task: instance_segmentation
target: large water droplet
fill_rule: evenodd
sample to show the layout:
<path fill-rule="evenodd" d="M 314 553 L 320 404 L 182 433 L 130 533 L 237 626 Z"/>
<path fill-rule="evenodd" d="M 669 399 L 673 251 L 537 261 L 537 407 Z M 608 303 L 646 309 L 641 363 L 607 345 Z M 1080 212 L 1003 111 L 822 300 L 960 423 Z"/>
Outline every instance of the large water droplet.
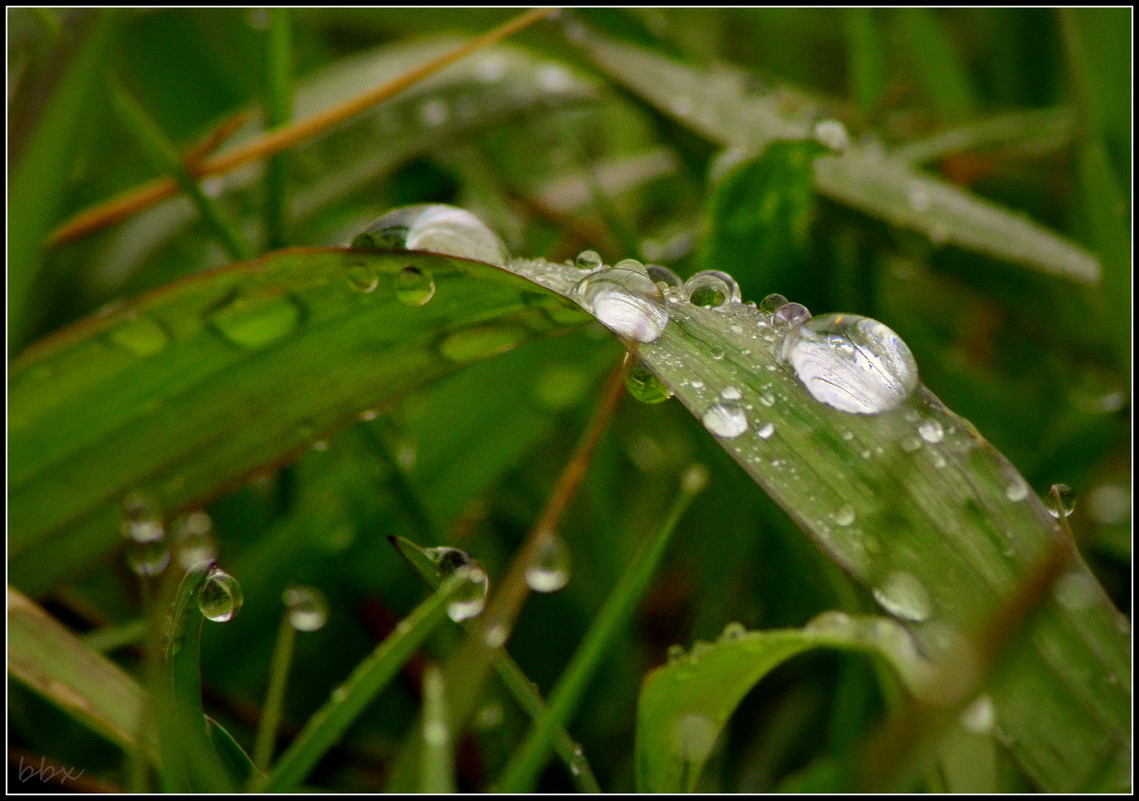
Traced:
<path fill-rule="evenodd" d="M 126 537 L 136 542 L 143 543 L 162 539 L 165 535 L 160 507 L 154 497 L 146 493 L 134 491 L 125 496 L 122 503 L 122 514 L 121 533 Z"/>
<path fill-rule="evenodd" d="M 422 306 L 431 300 L 435 292 L 435 281 L 428 270 L 412 265 L 408 265 L 401 269 L 395 278 L 394 285 L 396 298 L 403 304 L 411 306 Z"/>
<path fill-rule="evenodd" d="M 201 615 L 214 622 L 228 622 L 240 611 L 244 600 L 243 593 L 239 583 L 233 576 L 216 567 L 212 568 L 198 594 L 198 604 Z"/>
<path fill-rule="evenodd" d="M 862 316 L 843 314 L 828 314 L 816 317 L 789 331 L 782 344 L 781 359 L 791 364 L 798 378 L 816 400 L 845 412 L 864 414 L 875 414 L 895 407 L 904 401 L 918 385 L 917 365 L 908 347 L 898 335 L 880 322 Z"/>
<path fill-rule="evenodd" d="M 642 343 L 652 342 L 662 334 L 669 320 L 661 289 L 642 271 L 613 268 L 584 276 L 573 289 L 572 298 L 615 333 Z"/>
<path fill-rule="evenodd" d="M 694 305 L 711 308 L 718 308 L 733 303 L 741 303 L 741 294 L 738 284 L 731 275 L 720 271 L 712 270 L 706 270 L 695 274 L 685 282 L 682 288 L 682 294 Z"/>
<path fill-rule="evenodd" d="M 568 548 L 563 540 L 556 535 L 541 546 L 533 562 L 526 567 L 525 580 L 532 590 L 545 593 L 554 592 L 564 587 L 568 582 L 570 574 L 570 556 Z"/>
<path fill-rule="evenodd" d="M 292 586 L 285 590 L 282 597 L 289 623 L 294 629 L 304 632 L 310 632 L 319 630 L 326 624 L 329 613 L 328 603 L 323 593 L 315 588 L 307 586 Z"/>
<path fill-rule="evenodd" d="M 436 566 L 437 575 L 441 578 L 446 578 L 457 572 L 462 571 L 466 580 L 448 606 L 448 615 L 457 622 L 475 617 L 483 611 L 489 587 L 489 579 L 481 564 L 463 550 L 447 546 L 424 549 Z"/>
<path fill-rule="evenodd" d="M 636 359 L 630 354 L 629 358 L 635 359 L 626 376 L 626 385 L 629 392 L 635 399 L 647 404 L 653 404 L 660 403 L 669 399 L 673 396 L 672 392 L 640 359 Z"/>
<path fill-rule="evenodd" d="M 421 204 L 396 209 L 378 218 L 352 240 L 352 248 L 365 248 L 422 250 L 452 256 L 486 262 L 501 267 L 505 265 L 509 255 L 502 241 L 484 222 L 467 210 L 443 204 Z"/>
<path fill-rule="evenodd" d="M 189 570 L 210 564 L 218 559 L 211 518 L 204 511 L 198 510 L 174 519 L 170 525 L 171 536 L 177 556 L 177 561 L 183 569 Z"/>
<path fill-rule="evenodd" d="M 209 315 L 209 321 L 218 333 L 230 343 L 243 348 L 262 347 L 282 339 L 296 329 L 302 318 L 302 311 L 298 301 L 287 293 L 254 297 L 238 296 L 222 304 Z"/>
<path fill-rule="evenodd" d="M 929 594 L 917 578 L 906 572 L 895 572 L 888 575 L 881 585 L 873 589 L 873 597 L 888 613 L 899 619 L 914 622 L 920 622 L 930 617 L 931 609 Z"/>
<path fill-rule="evenodd" d="M 1069 517 L 1073 513 L 1076 503 L 1075 493 L 1070 486 L 1061 483 L 1053 484 L 1046 500 L 1046 505 L 1050 514 L 1057 519 Z"/>
<path fill-rule="evenodd" d="M 780 327 L 788 327 L 797 326 L 807 322 L 811 317 L 809 310 L 801 304 L 794 302 L 788 302 L 779 307 L 774 314 L 773 319 L 774 324 Z"/>
<path fill-rule="evenodd" d="M 138 356 L 149 356 L 162 350 L 169 343 L 169 336 L 164 328 L 158 322 L 145 317 L 139 317 L 127 321 L 109 332 L 108 338 L 113 342 Z"/>
<path fill-rule="evenodd" d="M 774 293 L 766 296 L 759 305 L 759 311 L 768 315 L 773 315 L 779 308 L 788 303 L 787 298 L 781 294 Z"/>
<path fill-rule="evenodd" d="M 707 430 L 717 436 L 724 438 L 734 438 L 745 432 L 749 426 L 746 415 L 738 402 L 729 400 L 721 400 L 711 405 L 702 416 L 702 421 Z"/>

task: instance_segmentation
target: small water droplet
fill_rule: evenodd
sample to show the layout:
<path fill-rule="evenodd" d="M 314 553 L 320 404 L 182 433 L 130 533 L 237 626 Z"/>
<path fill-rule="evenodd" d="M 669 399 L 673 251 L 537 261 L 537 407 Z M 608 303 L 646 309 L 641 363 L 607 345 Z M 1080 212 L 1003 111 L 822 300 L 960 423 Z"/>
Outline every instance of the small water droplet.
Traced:
<path fill-rule="evenodd" d="M 120 529 L 123 536 L 140 543 L 149 542 L 162 539 L 165 535 L 160 507 L 156 499 L 147 493 L 132 491 L 122 499 L 122 521 Z"/>
<path fill-rule="evenodd" d="M 375 290 L 379 282 L 379 277 L 377 272 L 369 265 L 358 264 L 350 267 L 347 272 L 347 281 L 350 288 L 361 293 L 366 294 L 370 293 Z"/>
<path fill-rule="evenodd" d="M 757 434 L 760 439 L 766 440 L 773 436 L 776 430 L 774 423 L 768 422 L 762 426 L 757 430 Z"/>
<path fill-rule="evenodd" d="M 624 270 L 630 270 L 647 275 L 647 271 L 642 262 L 636 259 L 631 258 L 627 258 L 619 261 L 613 265 L 613 269 Z"/>
<path fill-rule="evenodd" d="M 849 133 L 843 123 L 838 120 L 829 118 L 818 121 L 814 126 L 813 132 L 816 140 L 834 152 L 840 154 L 846 151 L 850 145 Z"/>
<path fill-rule="evenodd" d="M 208 514 L 200 510 L 177 517 L 170 524 L 171 538 L 176 552 L 179 565 L 186 570 L 190 570 L 213 563 L 217 558 L 216 543 L 214 539 L 212 521 Z"/>
<path fill-rule="evenodd" d="M 539 550 L 532 563 L 527 566 L 525 573 L 525 579 L 530 588 L 537 592 L 549 593 L 559 590 L 567 584 L 570 576 L 570 556 L 568 547 L 560 537 L 553 535 Z"/>
<path fill-rule="evenodd" d="M 732 303 L 738 304 L 741 300 L 741 293 L 738 284 L 729 274 L 714 270 L 707 270 L 696 273 L 683 284 L 682 291 L 683 296 L 693 304 L 698 306 L 710 308 L 719 308 Z"/>
<path fill-rule="evenodd" d="M 1068 517 L 1073 513 L 1076 503 L 1075 493 L 1070 486 L 1060 483 L 1052 485 L 1050 492 L 1046 500 L 1046 505 L 1051 516 L 1058 519 Z"/>
<path fill-rule="evenodd" d="M 900 447 L 905 451 L 910 453 L 918 451 L 922 445 L 922 440 L 916 436 L 909 436 L 903 438 L 900 442 Z"/>
<path fill-rule="evenodd" d="M 790 327 L 800 325 L 811 319 L 811 315 L 808 309 L 800 303 L 790 302 L 781 306 L 774 314 L 773 323 L 780 327 Z"/>
<path fill-rule="evenodd" d="M 408 250 L 420 250 L 484 262 L 503 267 L 510 256 L 502 241 L 483 221 L 467 210 L 443 204 L 420 204 L 395 209 L 377 219 L 352 240 L 352 248 Z"/>
<path fill-rule="evenodd" d="M 144 317 L 137 317 L 128 320 L 118 327 L 109 332 L 108 337 L 111 341 L 138 356 L 148 356 L 163 350 L 169 341 L 169 336 L 165 328 L 157 321 Z"/>
<path fill-rule="evenodd" d="M 132 539 L 127 545 L 126 560 L 131 571 L 140 576 L 155 576 L 164 571 L 170 562 L 170 549 L 164 537 L 142 541 Z"/>
<path fill-rule="evenodd" d="M 680 759 L 690 762 L 703 762 L 711 755 L 718 733 L 718 728 L 711 718 L 699 713 L 690 713 L 679 716 L 673 724 L 671 743 L 674 752 Z"/>
<path fill-rule="evenodd" d="M 879 321 L 855 315 L 828 314 L 813 318 L 802 325 L 792 327 L 782 343 L 781 359 L 791 364 L 798 378 L 815 399 L 841 411 L 862 414 L 874 414 L 896 407 L 910 395 L 918 385 L 917 365 L 909 349 L 899 336 Z"/>
<path fill-rule="evenodd" d="M 744 433 L 748 427 L 747 418 L 738 402 L 730 401 L 720 401 L 711 405 L 703 414 L 702 421 L 707 430 L 717 436 L 724 438 L 734 438 Z"/>
<path fill-rule="evenodd" d="M 285 590 L 282 597 L 289 623 L 296 630 L 304 632 L 312 632 L 323 628 L 328 619 L 329 611 L 327 599 L 321 591 L 313 587 L 294 585 Z"/>
<path fill-rule="evenodd" d="M 642 343 L 652 342 L 661 336 L 669 320 L 662 291 L 644 272 L 614 268 L 584 276 L 573 289 L 572 296 L 579 304 L 615 333 Z"/>
<path fill-rule="evenodd" d="M 996 721 L 996 710 L 991 698 L 987 695 L 981 695 L 962 712 L 960 719 L 961 725 L 969 732 L 978 735 L 985 735 L 991 733 Z"/>
<path fill-rule="evenodd" d="M 422 306 L 429 302 L 435 293 L 435 281 L 428 270 L 411 265 L 402 268 L 396 276 L 394 284 L 396 297 L 401 303 L 411 306 Z"/>
<path fill-rule="evenodd" d="M 931 444 L 936 444 L 942 441 L 944 433 L 943 428 L 937 420 L 931 419 L 926 419 L 919 425 L 918 430 L 922 439 Z"/>
<path fill-rule="evenodd" d="M 1016 476 L 1011 479 L 1005 490 L 1005 496 L 1011 502 L 1019 502 L 1024 500 L 1028 496 L 1029 490 L 1028 486 L 1022 478 Z"/>
<path fill-rule="evenodd" d="M 466 581 L 448 606 L 448 615 L 457 622 L 475 617 L 483 611 L 489 587 L 489 579 L 481 564 L 463 550 L 446 546 L 425 549 L 425 553 L 434 561 L 439 578 L 446 578 L 459 571 L 463 571 Z"/>
<path fill-rule="evenodd" d="M 851 525 L 856 520 L 856 514 L 854 509 L 848 505 L 844 505 L 830 515 L 831 519 L 836 525 L 844 527 Z"/>
<path fill-rule="evenodd" d="M 805 629 L 813 632 L 831 634 L 843 634 L 849 632 L 853 625 L 854 621 L 847 613 L 835 610 L 831 610 L 818 614 L 806 624 Z"/>
<path fill-rule="evenodd" d="M 232 344 L 242 348 L 253 348 L 262 347 L 280 340 L 294 331 L 300 323 L 303 315 L 298 301 L 289 294 L 278 293 L 270 295 L 250 296 L 239 295 L 225 302 L 211 312 L 208 317 L 210 323 L 221 336 Z"/>
<path fill-rule="evenodd" d="M 239 612 L 243 604 L 243 593 L 239 583 L 233 576 L 216 567 L 211 569 L 198 594 L 199 610 L 204 617 L 214 622 L 228 622 Z"/>
<path fill-rule="evenodd" d="M 696 463 L 689 466 L 681 476 L 680 485 L 682 492 L 688 495 L 694 495 L 700 493 L 706 487 L 710 477 L 709 471 L 704 464 Z"/>
<path fill-rule="evenodd" d="M 726 624 L 718 639 L 719 642 L 733 642 L 741 639 L 746 635 L 747 631 L 746 627 L 740 622 L 734 621 Z"/>
<path fill-rule="evenodd" d="M 688 661 L 688 655 L 684 647 L 679 644 L 674 644 L 669 646 L 666 653 L 667 663 L 670 665 L 675 665 Z"/>
<path fill-rule="evenodd" d="M 483 638 L 486 645 L 490 648 L 501 648 L 507 641 L 509 637 L 509 630 L 507 626 L 500 622 L 496 622 L 487 628 Z"/>
<path fill-rule="evenodd" d="M 430 99 L 422 104 L 419 109 L 419 119 L 426 127 L 439 127 L 445 124 L 450 118 L 450 112 L 446 104 L 442 101 L 438 99 Z"/>
<path fill-rule="evenodd" d="M 578 269 L 591 271 L 600 268 L 603 264 L 602 258 L 596 251 L 590 250 L 584 250 L 578 254 L 575 260 L 575 264 Z"/>
<path fill-rule="evenodd" d="M 658 264 L 649 264 L 645 266 L 646 272 L 651 279 L 660 286 L 672 288 L 680 288 L 684 282 L 675 273 L 668 268 Z"/>
<path fill-rule="evenodd" d="M 553 93 L 565 93 L 573 87 L 573 78 L 570 72 L 559 64 L 548 64 L 539 69 L 536 76 L 537 84 L 545 91 Z"/>
<path fill-rule="evenodd" d="M 635 359 L 626 376 L 626 386 L 630 394 L 636 399 L 647 404 L 656 404 L 670 399 L 673 395 L 672 391 L 645 365 L 643 361 L 634 357 L 630 354 L 628 358 Z"/>
<path fill-rule="evenodd" d="M 742 393 L 739 388 L 730 385 L 721 391 L 720 396 L 723 400 L 738 400 L 742 399 Z"/>
<path fill-rule="evenodd" d="M 759 311 L 767 315 L 773 315 L 779 308 L 788 303 L 787 298 L 781 294 L 774 293 L 766 296 L 759 305 Z"/>
<path fill-rule="evenodd" d="M 874 588 L 872 593 L 876 601 L 890 614 L 899 619 L 914 622 L 925 621 L 931 614 L 929 594 L 917 578 L 906 572 L 894 572 L 889 574 L 880 586 Z"/>

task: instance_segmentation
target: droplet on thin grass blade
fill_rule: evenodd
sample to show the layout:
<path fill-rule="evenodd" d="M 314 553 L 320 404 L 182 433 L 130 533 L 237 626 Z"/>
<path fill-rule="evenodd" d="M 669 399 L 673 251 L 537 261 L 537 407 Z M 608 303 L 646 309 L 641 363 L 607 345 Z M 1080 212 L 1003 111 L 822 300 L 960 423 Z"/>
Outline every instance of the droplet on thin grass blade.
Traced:
<path fill-rule="evenodd" d="M 570 576 L 570 557 L 569 550 L 564 541 L 559 536 L 555 535 L 543 544 L 531 564 L 526 567 L 525 579 L 530 588 L 537 592 L 549 593 L 559 590 L 568 583 Z"/>
<path fill-rule="evenodd" d="M 209 573 L 198 594 L 199 610 L 204 617 L 214 622 L 227 622 L 233 619 L 243 606 L 244 599 L 242 590 L 237 580 L 225 571 L 215 567 Z"/>
<path fill-rule="evenodd" d="M 282 600 L 286 607 L 286 612 L 289 623 L 294 629 L 304 632 L 310 632 L 320 630 L 325 625 L 328 619 L 329 611 L 327 599 L 322 592 L 314 587 L 295 585 L 285 590 Z"/>

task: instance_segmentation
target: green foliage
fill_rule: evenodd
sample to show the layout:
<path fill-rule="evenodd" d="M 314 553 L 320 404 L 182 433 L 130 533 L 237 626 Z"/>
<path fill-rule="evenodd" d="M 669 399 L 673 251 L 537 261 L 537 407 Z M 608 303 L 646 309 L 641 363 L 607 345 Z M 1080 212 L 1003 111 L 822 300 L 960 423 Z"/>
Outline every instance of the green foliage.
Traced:
<path fill-rule="evenodd" d="M 93 788 L 181 791 L 279 790 L 800 791 L 1117 791 L 1130 789 L 1130 600 L 1131 86 L 1126 9 L 650 9 L 562 11 L 434 72 L 333 128 L 299 135 L 281 152 L 208 173 L 251 143 L 401 77 L 513 17 L 509 9 L 9 10 L 9 606 L 12 752 L 80 768 Z M 880 414 L 851 414 L 818 402 L 781 357 L 782 332 L 744 303 L 719 309 L 665 302 L 669 322 L 658 338 L 614 337 L 576 305 L 574 257 L 589 248 L 610 264 L 634 255 L 686 276 L 709 269 L 732 274 L 749 302 L 779 291 L 814 311 L 870 315 L 897 332 L 913 352 L 923 386 Z M 450 593 L 421 549 L 444 544 L 470 552 L 490 575 L 490 602 L 527 595 L 517 556 L 545 537 L 556 534 L 571 554 L 570 583 L 520 605 L 504 647 L 487 642 L 487 617 L 446 624 Z M 380 237 L 371 251 L 344 247 L 389 208 L 414 203 L 453 203 L 481 216 L 518 258 L 496 267 L 440 244 L 409 251 Z M 230 622 L 202 624 L 196 602 L 209 568 L 184 569 L 174 518 L 202 508 L 211 516 L 219 565 L 240 580 L 247 604 Z M 128 572 L 130 506 L 153 502 L 175 553 L 161 579 Z M 291 662 L 270 665 L 282 619 L 281 592 L 298 583 L 321 588 L 332 612 L 323 630 L 289 632 Z M 627 349 L 677 402 L 608 407 L 603 382 Z M 73 216 L 169 175 L 189 194 L 150 202 L 74 236 Z M 1057 522 L 1040 501 L 1054 481 L 1076 489 L 1076 512 Z M 677 481 L 699 463 L 711 480 L 681 519 Z M 282 708 L 262 711 L 269 672 L 290 676 Z M 713 412 L 725 400 L 741 405 L 746 431 Z M 578 466 L 575 445 L 597 426 L 592 454 Z M 424 273 L 435 289 L 406 291 Z"/>

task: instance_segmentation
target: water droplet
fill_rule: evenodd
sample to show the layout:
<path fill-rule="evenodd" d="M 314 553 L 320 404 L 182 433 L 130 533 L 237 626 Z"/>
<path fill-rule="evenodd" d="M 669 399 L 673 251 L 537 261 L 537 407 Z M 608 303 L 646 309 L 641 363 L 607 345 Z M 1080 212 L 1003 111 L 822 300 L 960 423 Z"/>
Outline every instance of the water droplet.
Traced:
<path fill-rule="evenodd" d="M 375 290 L 379 282 L 378 274 L 371 266 L 358 264 L 350 267 L 347 272 L 347 281 L 350 288 L 361 293 L 366 294 L 370 293 Z"/>
<path fill-rule="evenodd" d="M 775 425 L 769 422 L 758 428 L 757 433 L 758 437 L 765 440 L 769 439 L 775 433 L 776 429 Z"/>
<path fill-rule="evenodd" d="M 668 268 L 658 264 L 649 264 L 644 267 L 648 275 L 654 282 L 665 287 L 678 288 L 682 286 L 683 282 L 676 273 Z"/>
<path fill-rule="evenodd" d="M 910 453 L 915 452 L 921 448 L 921 438 L 914 436 L 911 436 L 902 438 L 900 445 L 903 450 Z"/>
<path fill-rule="evenodd" d="M 987 695 L 981 695 L 962 712 L 960 719 L 962 727 L 971 733 L 978 735 L 985 735 L 991 733 L 996 721 L 996 710 L 991 698 Z"/>
<path fill-rule="evenodd" d="M 718 639 L 718 642 L 733 642 L 739 640 L 745 636 L 747 632 L 746 626 L 739 622 L 734 621 L 726 624 Z"/>
<path fill-rule="evenodd" d="M 684 647 L 679 644 L 673 644 L 668 647 L 666 654 L 667 664 L 674 665 L 688 661 L 688 655 Z"/>
<path fill-rule="evenodd" d="M 594 270 L 600 268 L 603 263 L 601 256 L 596 251 L 590 250 L 586 250 L 579 253 L 575 259 L 575 263 L 576 267 L 582 270 Z"/>
<path fill-rule="evenodd" d="M 1050 492 L 1046 500 L 1046 505 L 1051 516 L 1058 519 L 1068 517 L 1074 512 L 1076 501 L 1075 494 L 1069 485 L 1058 483 L 1052 485 Z"/>
<path fill-rule="evenodd" d="M 111 341 L 138 356 L 149 356 L 162 350 L 169 343 L 169 335 L 161 324 L 151 319 L 143 317 L 131 319 L 109 332 L 108 337 Z"/>
<path fill-rule="evenodd" d="M 565 93 L 573 87 L 573 78 L 569 71 L 560 65 L 556 64 L 550 64 L 540 68 L 537 73 L 536 78 L 538 84 L 543 90 L 553 93 Z"/>
<path fill-rule="evenodd" d="M 294 629 L 304 632 L 311 632 L 319 630 L 326 624 L 329 614 L 329 609 L 327 600 L 323 593 L 315 587 L 295 585 L 285 590 L 282 597 L 289 623 Z"/>
<path fill-rule="evenodd" d="M 805 630 L 825 634 L 844 634 L 850 631 L 854 623 L 853 619 L 847 613 L 835 610 L 830 610 L 819 614 L 806 624 Z"/>
<path fill-rule="evenodd" d="M 917 578 L 906 572 L 893 572 L 887 576 L 880 586 L 873 589 L 873 597 L 888 613 L 899 619 L 914 622 L 925 621 L 931 614 L 929 594 Z"/>
<path fill-rule="evenodd" d="M 237 296 L 225 302 L 209 314 L 209 321 L 216 331 L 225 339 L 236 346 L 244 348 L 254 348 L 266 346 L 283 338 L 294 331 L 302 320 L 302 310 L 297 300 L 290 295 L 278 293 L 273 295 L 249 296 Z"/>
<path fill-rule="evenodd" d="M 186 571 L 213 563 L 217 558 L 216 544 L 213 535 L 212 521 L 208 514 L 200 510 L 177 517 L 170 524 L 171 539 L 174 545 L 179 565 Z"/>
<path fill-rule="evenodd" d="M 460 330 L 450 334 L 443 338 L 439 345 L 440 352 L 448 359 L 462 363 L 471 362 L 508 351 L 530 339 L 532 334 L 522 326 L 502 323 L 493 323 Z"/>
<path fill-rule="evenodd" d="M 647 404 L 656 404 L 670 399 L 673 395 L 672 391 L 639 359 L 637 359 L 630 354 L 629 358 L 636 359 L 626 375 L 626 386 L 630 394 L 636 399 Z"/>
<path fill-rule="evenodd" d="M 165 535 L 162 518 L 162 514 L 157 501 L 154 497 L 146 493 L 134 491 L 127 494 L 122 501 L 122 514 L 121 533 L 126 537 L 136 542 L 143 543 L 162 539 Z"/>
<path fill-rule="evenodd" d="M 613 269 L 624 270 L 630 270 L 647 275 L 647 271 L 644 266 L 639 260 L 631 258 L 627 258 L 619 261 L 613 265 Z"/>
<path fill-rule="evenodd" d="M 160 574 L 169 565 L 171 554 L 165 538 L 160 538 L 142 541 L 132 539 L 128 544 L 126 554 L 126 561 L 131 571 L 140 576 L 152 576 Z"/>
<path fill-rule="evenodd" d="M 800 303 L 790 302 L 781 306 L 774 314 L 773 323 L 778 326 L 783 327 L 787 327 L 801 325 L 811 319 L 811 315 L 808 309 Z"/>
<path fill-rule="evenodd" d="M 864 414 L 874 414 L 896 407 L 910 395 L 918 385 L 917 365 L 909 349 L 901 338 L 882 323 L 866 317 L 844 314 L 829 314 L 819 316 L 791 329 L 783 341 L 781 359 L 791 364 L 798 378 L 816 400 L 845 412 Z"/>
<path fill-rule="evenodd" d="M 439 127 L 443 125 L 448 121 L 450 114 L 448 107 L 444 102 L 438 99 L 432 99 L 423 103 L 419 109 L 419 119 L 426 127 Z"/>
<path fill-rule="evenodd" d="M 748 427 L 748 421 L 739 403 L 731 401 L 720 401 L 711 405 L 703 414 L 702 421 L 707 430 L 717 436 L 724 438 L 734 438 L 745 432 Z"/>
<path fill-rule="evenodd" d="M 836 525 L 844 527 L 851 525 L 856 520 L 856 514 L 854 509 L 848 505 L 844 505 L 830 515 L 831 519 Z"/>
<path fill-rule="evenodd" d="M 614 268 L 584 276 L 573 289 L 572 297 L 601 322 L 617 334 L 642 343 L 652 342 L 662 334 L 669 320 L 661 289 L 643 272 Z"/>
<path fill-rule="evenodd" d="M 926 419 L 919 425 L 918 430 L 922 439 L 931 444 L 936 444 L 942 441 L 944 433 L 942 425 L 937 420 L 931 419 Z"/>
<path fill-rule="evenodd" d="M 781 307 L 788 302 L 787 298 L 781 294 L 775 293 L 766 296 L 761 302 L 759 306 L 759 311 L 767 315 L 773 315 Z"/>
<path fill-rule="evenodd" d="M 710 477 L 708 469 L 702 464 L 697 463 L 689 466 L 681 476 L 680 485 L 682 492 L 688 495 L 694 495 L 700 493 L 706 487 Z"/>
<path fill-rule="evenodd" d="M 402 268 L 396 276 L 394 284 L 396 298 L 405 305 L 414 306 L 422 306 L 431 300 L 435 292 L 435 281 L 428 270 L 411 265 Z"/>
<path fill-rule="evenodd" d="M 703 762 L 709 757 L 715 744 L 718 733 L 718 728 L 711 718 L 699 713 L 690 713 L 678 717 L 673 725 L 671 742 L 674 752 L 680 759 L 690 762 Z"/>
<path fill-rule="evenodd" d="M 509 628 L 501 622 L 497 622 L 487 628 L 484 635 L 484 642 L 490 648 L 499 648 L 506 644 L 509 637 Z"/>
<path fill-rule="evenodd" d="M 696 273 L 683 284 L 682 295 L 694 305 L 711 308 L 719 308 L 731 303 L 741 303 L 741 294 L 738 284 L 729 274 L 714 270 L 707 270 Z"/>
<path fill-rule="evenodd" d="M 813 132 L 816 140 L 834 152 L 840 154 L 846 151 L 850 145 L 850 139 L 848 131 L 841 121 L 829 118 L 818 121 L 814 126 Z"/>
<path fill-rule="evenodd" d="M 723 400 L 738 400 L 742 399 L 742 393 L 739 388 L 730 385 L 721 391 L 720 396 Z"/>
<path fill-rule="evenodd" d="M 395 209 L 380 217 L 353 239 L 351 246 L 357 248 L 408 250 L 420 250 L 485 262 L 501 267 L 505 265 L 509 255 L 502 241 L 483 221 L 467 210 L 443 204 L 421 204 Z"/>
<path fill-rule="evenodd" d="M 526 567 L 525 579 L 530 588 L 537 592 L 549 593 L 559 590 L 567 584 L 570 576 L 570 558 L 569 549 L 561 538 L 555 535 L 542 545 L 532 563 Z"/>
<path fill-rule="evenodd" d="M 1005 496 L 1011 502 L 1017 502 L 1022 501 L 1028 496 L 1029 490 L 1028 486 L 1022 478 L 1016 476 L 1011 479 L 1005 490 Z"/>
<path fill-rule="evenodd" d="M 243 595 L 240 585 L 233 576 L 216 567 L 211 569 L 198 594 L 199 609 L 204 617 L 214 622 L 228 622 L 239 612 L 243 604 Z"/>
<path fill-rule="evenodd" d="M 480 563 L 463 550 L 446 546 L 424 549 L 436 566 L 437 575 L 441 578 L 446 578 L 459 571 L 463 571 L 466 581 L 448 606 L 448 615 L 456 622 L 475 617 L 483 611 L 489 587 L 489 580 L 485 571 Z"/>

